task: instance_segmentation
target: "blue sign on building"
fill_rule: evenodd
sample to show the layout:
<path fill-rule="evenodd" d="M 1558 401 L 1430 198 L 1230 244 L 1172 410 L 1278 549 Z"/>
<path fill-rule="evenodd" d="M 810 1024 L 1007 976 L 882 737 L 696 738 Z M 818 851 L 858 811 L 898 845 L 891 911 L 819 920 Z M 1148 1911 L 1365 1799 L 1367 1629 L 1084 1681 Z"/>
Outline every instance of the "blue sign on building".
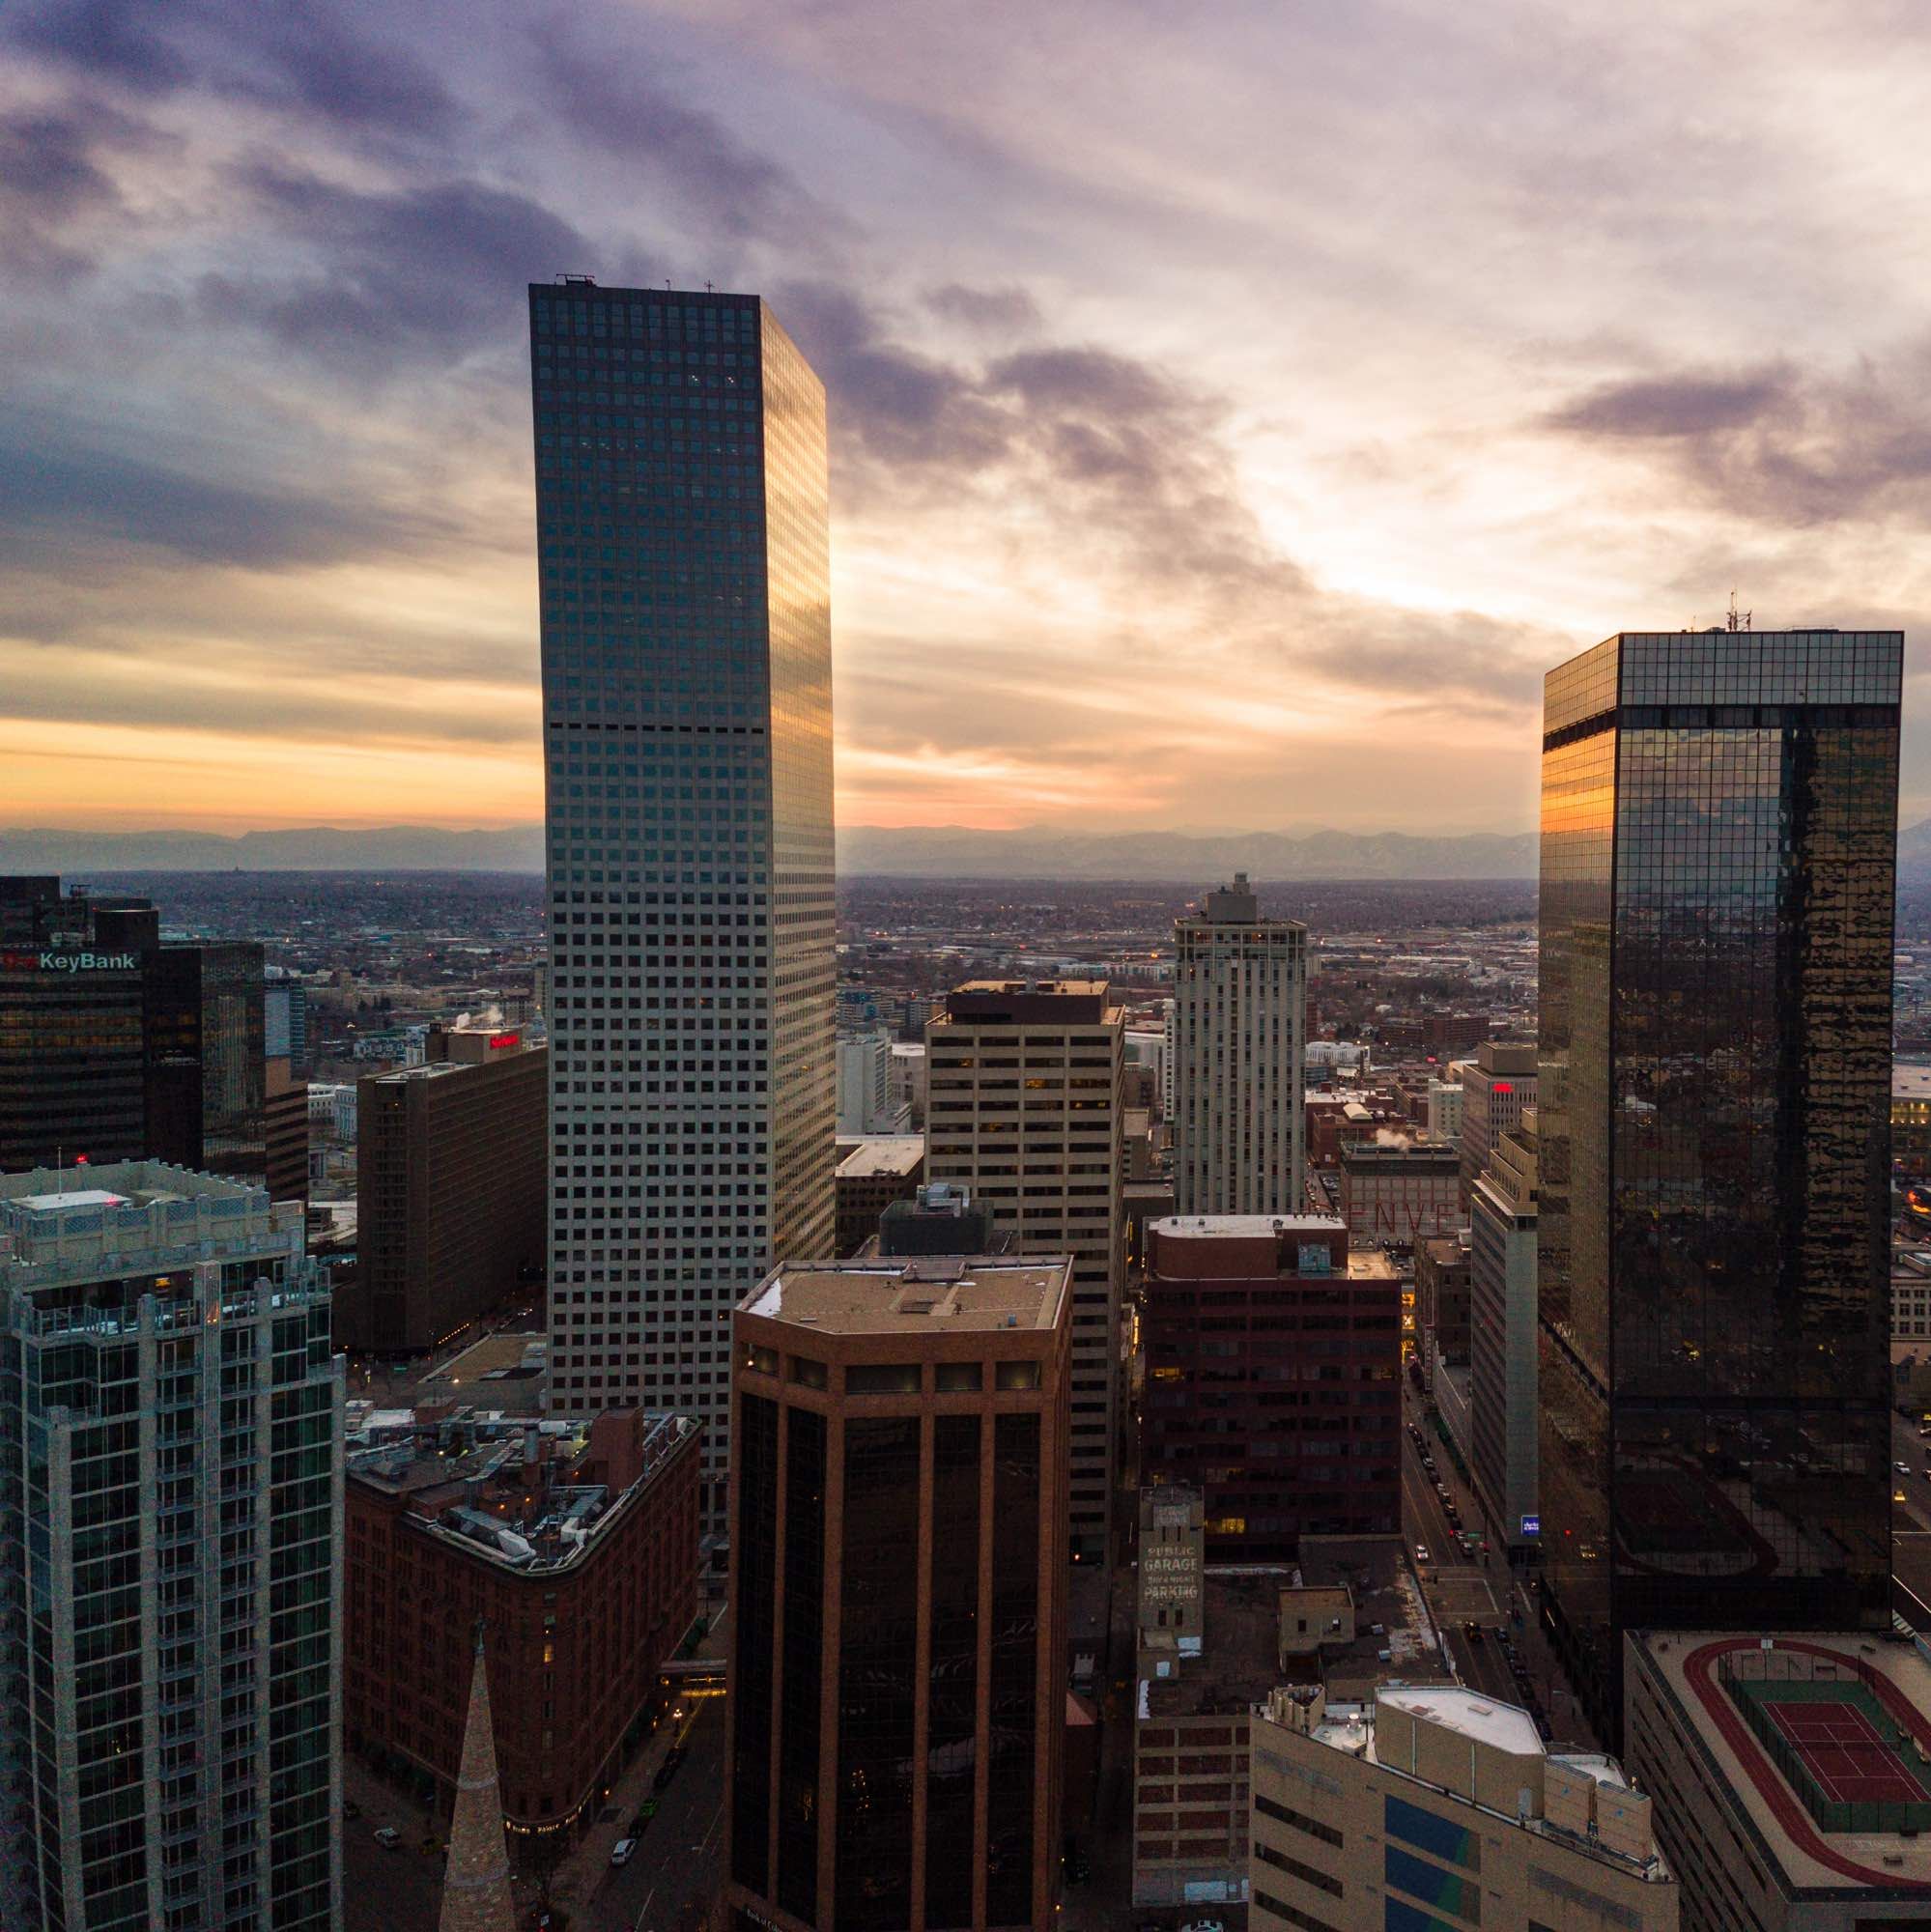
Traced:
<path fill-rule="evenodd" d="M 1540 1526 L 1539 1515 L 1523 1515 L 1520 1519 L 1520 1534 L 1525 1537 L 1539 1536 Z"/>

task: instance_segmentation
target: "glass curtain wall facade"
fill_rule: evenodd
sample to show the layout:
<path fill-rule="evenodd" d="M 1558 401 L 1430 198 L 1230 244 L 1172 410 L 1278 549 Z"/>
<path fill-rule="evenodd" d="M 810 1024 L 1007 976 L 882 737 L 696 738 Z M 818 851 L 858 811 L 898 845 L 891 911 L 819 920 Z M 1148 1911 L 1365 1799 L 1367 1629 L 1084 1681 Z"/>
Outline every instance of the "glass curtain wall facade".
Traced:
<path fill-rule="evenodd" d="M 1888 1618 L 1889 1517 L 1886 1202 L 1901 634 L 1815 632 L 1621 634 L 1548 675 L 1542 806 L 1539 1310 L 1545 1615 L 1604 1735 L 1619 1732 L 1621 1633 L 1630 1628 L 1881 1629 Z"/>
<path fill-rule="evenodd" d="M 0 1821 L 0 1923 L 104 1932 L 245 1932 L 339 1926 L 338 1755 L 343 1367 L 331 1354 L 328 1291 L 304 1252 L 299 1204 L 270 1205 L 266 1191 L 156 1162 L 93 1167 L 85 1192 L 43 1169 L 0 1181 L 0 1634 L 9 1672 L 0 1702 L 0 1776 L 16 1799 Z"/>
<path fill-rule="evenodd" d="M 551 1404 L 567 1414 L 631 1402 L 703 1417 L 705 1530 L 723 1532 L 727 1458 L 729 1310 L 777 1256 L 832 1251 L 835 1116 L 833 837 L 826 429 L 823 385 L 757 297 L 599 287 L 582 278 L 529 289 L 542 631 L 551 941 Z"/>

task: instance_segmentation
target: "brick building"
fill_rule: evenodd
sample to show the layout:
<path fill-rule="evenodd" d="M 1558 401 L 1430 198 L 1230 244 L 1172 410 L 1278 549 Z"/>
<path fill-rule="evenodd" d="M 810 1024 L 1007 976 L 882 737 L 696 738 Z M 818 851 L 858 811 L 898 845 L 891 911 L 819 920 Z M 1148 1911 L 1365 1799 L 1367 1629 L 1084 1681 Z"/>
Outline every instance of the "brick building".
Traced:
<path fill-rule="evenodd" d="M 1432 1376 L 1440 1365 L 1466 1365 L 1471 1357 L 1471 1259 L 1468 1244 L 1456 1234 L 1423 1239 L 1415 1249 L 1417 1345 L 1425 1371 Z"/>
<path fill-rule="evenodd" d="M 358 1085 L 357 1183 L 359 1262 L 356 1287 L 338 1303 L 338 1342 L 349 1348 L 400 1352 L 426 1351 L 515 1295 L 524 1272 L 541 1266 L 545 1245 L 548 1048 L 530 1044 L 516 1031 L 464 1028 L 431 1033 L 426 1065 L 365 1077 Z"/>
<path fill-rule="evenodd" d="M 837 1255 L 848 1258 L 878 1234 L 880 1217 L 893 1202 L 913 1197 L 924 1173 L 924 1144 L 923 1134 L 839 1137 L 835 1180 Z"/>
<path fill-rule="evenodd" d="M 1452 1234 L 1464 1223 L 1460 1202 L 1460 1148 L 1383 1132 L 1369 1140 L 1344 1143 L 1339 1163 L 1341 1212 L 1352 1242 L 1412 1246 L 1428 1238 Z"/>
<path fill-rule="evenodd" d="M 649 1718 L 663 1664 L 697 1615 L 699 1425 L 693 1419 L 619 1408 L 573 1425 L 491 1422 L 461 1408 L 420 1408 L 388 1438 L 352 1449 L 347 1486 L 345 1736 L 349 1748 L 387 1769 L 412 1768 L 434 1778 L 438 1809 L 450 1812 L 469 1701 L 476 1619 L 483 1619 L 504 1813 L 513 1830 L 553 1830 L 577 1824 L 625 1757 L 625 1740 Z"/>
<path fill-rule="evenodd" d="M 1147 1353 L 1142 1466 L 1148 1482 L 1191 1485 L 1204 1497 L 1207 1561 L 1226 1564 L 1292 1561 L 1304 1535 L 1396 1535 L 1400 1529 L 1400 1369 L 1402 1283 L 1386 1255 L 1350 1252 L 1348 1229 L 1330 1217 L 1213 1216 L 1165 1218 L 1150 1228 L 1143 1330 Z"/>

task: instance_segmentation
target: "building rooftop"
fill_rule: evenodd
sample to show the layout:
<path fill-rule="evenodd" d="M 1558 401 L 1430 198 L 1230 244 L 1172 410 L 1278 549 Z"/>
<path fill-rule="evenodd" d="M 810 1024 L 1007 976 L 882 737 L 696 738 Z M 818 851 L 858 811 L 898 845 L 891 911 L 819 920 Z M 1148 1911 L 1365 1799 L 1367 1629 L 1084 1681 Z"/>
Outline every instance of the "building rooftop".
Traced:
<path fill-rule="evenodd" d="M 1164 1236 L 1205 1239 L 1252 1239 L 1269 1237 L 1275 1235 L 1300 1233 L 1326 1237 L 1346 1236 L 1347 1224 L 1337 1217 L 1249 1214 L 1165 1216 L 1150 1225 Z"/>
<path fill-rule="evenodd" d="M 1390 1135 L 1386 1138 L 1343 1142 L 1339 1151 L 1343 1166 L 1360 1172 L 1372 1171 L 1377 1164 L 1385 1164 L 1391 1172 L 1406 1165 L 1431 1165 L 1450 1169 L 1459 1169 L 1460 1150 L 1456 1143 L 1429 1140 L 1422 1136 Z"/>
<path fill-rule="evenodd" d="M 393 1498 L 425 1530 L 486 1561 L 520 1570 L 554 1572 L 579 1563 L 631 1497 L 643 1490 L 681 1446 L 696 1437 L 698 1423 L 687 1415 L 611 1409 L 586 1422 L 533 1421 L 462 1405 L 433 1404 L 403 1411 L 360 1410 L 351 1416 L 346 1463 L 349 1479 L 374 1493 Z"/>
<path fill-rule="evenodd" d="M 842 1334 L 908 1333 L 939 1327 L 951 1331 L 1055 1327 L 1069 1293 L 1070 1260 L 1057 1257 L 1015 1258 L 915 1257 L 888 1260 L 861 1257 L 848 1261 L 780 1264 L 740 1305 L 742 1313 Z"/>
<path fill-rule="evenodd" d="M 212 1262 L 301 1251 L 302 1213 L 298 1203 L 272 1204 L 261 1182 L 206 1174 L 159 1161 L 128 1161 L 76 1169 L 38 1169 L 0 1176 L 0 1289 L 40 1292 Z"/>
<path fill-rule="evenodd" d="M 908 1175 L 922 1163 L 924 1155 L 923 1135 L 885 1135 L 863 1137 L 838 1163 L 836 1172 L 839 1179 L 882 1178 Z"/>
<path fill-rule="evenodd" d="M 1457 1734 L 1518 1755 L 1542 1754 L 1544 1745 L 1532 1718 L 1526 1710 L 1465 1689 L 1447 1686 L 1384 1686 L 1377 1693 L 1377 1703 L 1412 1713 Z"/>
<path fill-rule="evenodd" d="M 1894 1099 L 1918 1099 L 1931 1100 L 1931 1065 L 1895 1064 L 1892 1070 L 1891 1094 Z"/>
<path fill-rule="evenodd" d="M 946 996 L 944 1011 L 933 1013 L 934 1026 L 969 1022 L 1001 1025 L 1096 1025 L 1120 1021 L 1123 1009 L 1108 1004 L 1109 982 L 1104 980 L 1054 979 L 966 981 Z"/>
<path fill-rule="evenodd" d="M 1777 1867 L 1784 1889 L 1856 1886 L 1917 1896 L 1931 1883 L 1931 1840 L 1922 1812 L 1931 1809 L 1931 1774 L 1922 1755 L 1931 1746 L 1931 1664 L 1912 1642 L 1866 1633 L 1778 1636 L 1768 1650 L 1761 1633 L 1638 1633 L 1629 1638 L 1640 1664 L 1663 1689 L 1669 1714 L 1690 1737 L 1730 1810 L 1747 1827 L 1758 1853 Z M 1906 1739 L 1888 1753 L 1895 1760 L 1856 1778 L 1856 1797 L 1884 1804 L 1904 1829 L 1838 1829 L 1836 1814 L 1855 1815 L 1840 1799 L 1841 1767 L 1827 1767 L 1813 1779 L 1805 1739 L 1854 1727 Z"/>
<path fill-rule="evenodd" d="M 1138 1714 L 1143 1720 L 1241 1713 L 1264 1697 L 1279 1679 L 1280 1592 L 1295 1576 L 1292 1568 L 1207 1571 L 1202 1583 L 1201 1653 L 1173 1660 L 1171 1676 L 1140 1674 Z M 1142 1663 L 1150 1666 L 1153 1661 L 1143 1654 Z"/>
<path fill-rule="evenodd" d="M 1435 1791 L 1650 1882 L 1667 1882 L 1672 1875 L 1654 1839 L 1650 1800 L 1634 1788 L 1616 1760 L 1599 1752 L 1546 1747 L 1527 1711 L 1449 1682 L 1411 1683 L 1396 1680 L 1383 1683 L 1359 1699 L 1335 1701 L 1320 1685 L 1280 1686 L 1255 1715 Z"/>

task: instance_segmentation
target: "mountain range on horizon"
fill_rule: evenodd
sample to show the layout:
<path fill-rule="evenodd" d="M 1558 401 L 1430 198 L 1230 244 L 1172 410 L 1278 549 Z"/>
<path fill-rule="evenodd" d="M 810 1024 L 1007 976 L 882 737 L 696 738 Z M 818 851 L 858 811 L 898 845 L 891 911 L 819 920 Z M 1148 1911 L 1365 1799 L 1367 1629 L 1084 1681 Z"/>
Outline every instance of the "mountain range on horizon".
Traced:
<path fill-rule="evenodd" d="M 1150 880 L 1208 884 L 1244 870 L 1258 882 L 1359 879 L 1436 881 L 1535 877 L 1538 840 L 1536 833 L 1431 836 L 1387 832 L 1082 833 L 1049 825 L 997 831 L 961 827 L 846 828 L 838 834 L 838 867 L 844 875 L 868 877 L 1109 880 Z M 540 873 L 543 868 L 543 826 L 533 823 L 497 829 L 454 830 L 417 826 L 350 829 L 322 826 L 232 834 L 174 830 L 109 832 L 43 828 L 0 829 L 0 872 L 79 874 L 139 871 L 471 871 Z M 1899 865 L 1908 876 L 1931 875 L 1931 819 L 1899 830 Z"/>

